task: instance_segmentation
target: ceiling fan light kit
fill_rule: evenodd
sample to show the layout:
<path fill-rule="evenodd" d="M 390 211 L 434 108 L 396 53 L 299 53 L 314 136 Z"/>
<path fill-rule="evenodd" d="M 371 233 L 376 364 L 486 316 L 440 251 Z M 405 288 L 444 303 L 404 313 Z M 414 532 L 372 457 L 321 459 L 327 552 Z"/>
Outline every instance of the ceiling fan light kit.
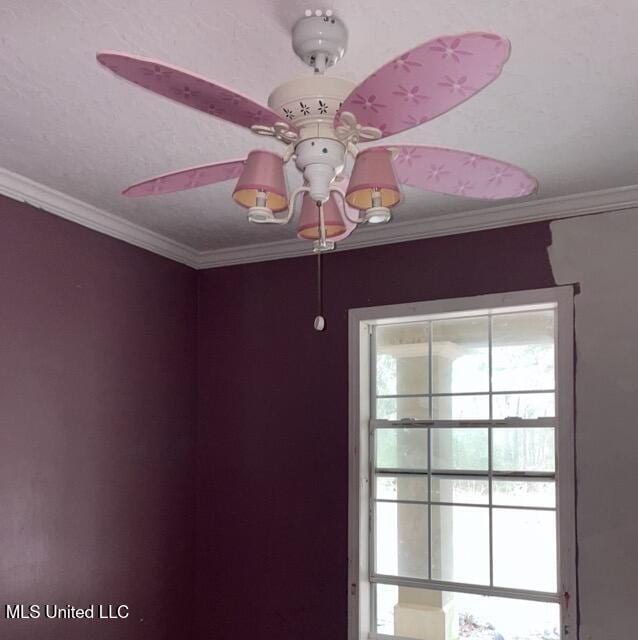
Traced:
<path fill-rule="evenodd" d="M 269 222 L 274 219 L 274 213 L 280 212 L 288 208 L 288 198 L 286 184 L 283 169 L 283 159 L 276 154 L 263 150 L 254 150 L 248 154 L 240 176 L 233 193 L 233 199 L 242 206 L 248 209 L 249 220 L 259 223 Z"/>
<path fill-rule="evenodd" d="M 389 149 L 374 147 L 360 152 L 356 159 L 346 194 L 346 202 L 352 207 L 364 213 L 362 220 L 372 224 L 387 222 L 391 219 L 390 209 L 400 203 L 401 194 L 392 164 L 392 153 Z"/>
<path fill-rule="evenodd" d="M 286 82 L 272 91 L 267 107 L 207 79 L 155 60 L 109 51 L 98 53 L 97 60 L 116 74 L 151 91 L 214 116 L 251 129 L 256 134 L 272 137 L 286 146 L 282 156 L 265 150 L 252 150 L 246 158 L 205 165 L 158 176 L 129 187 L 123 193 L 130 197 L 164 194 L 238 178 L 232 198 L 248 211 L 248 221 L 264 224 L 288 224 L 299 209 L 298 238 L 313 241 L 316 253 L 332 249 L 335 242 L 348 236 L 359 225 L 389 222 L 392 210 L 403 200 L 399 184 L 432 192 L 492 200 L 530 196 L 537 188 L 536 180 L 520 167 L 475 153 L 422 145 L 383 145 L 360 149 L 360 145 L 424 124 L 464 102 L 498 78 L 511 50 L 508 40 L 488 32 L 474 32 L 436 38 L 414 48 L 387 63 L 359 84 L 324 73 L 342 58 L 348 45 L 346 25 L 330 10 L 307 10 L 292 30 L 292 48 L 313 74 Z M 284 165 L 292 160 L 303 177 L 303 185 L 289 195 L 284 176 Z M 352 175 L 346 184 L 350 163 Z"/>
<path fill-rule="evenodd" d="M 301 207 L 297 234 L 299 238 L 314 241 L 319 240 L 321 235 L 320 222 L 316 203 L 309 194 L 304 194 Z M 323 213 L 325 232 L 326 238 L 335 243 L 347 230 L 346 220 L 341 212 L 339 204 L 334 194 L 331 194 L 331 196 L 323 205 Z"/>

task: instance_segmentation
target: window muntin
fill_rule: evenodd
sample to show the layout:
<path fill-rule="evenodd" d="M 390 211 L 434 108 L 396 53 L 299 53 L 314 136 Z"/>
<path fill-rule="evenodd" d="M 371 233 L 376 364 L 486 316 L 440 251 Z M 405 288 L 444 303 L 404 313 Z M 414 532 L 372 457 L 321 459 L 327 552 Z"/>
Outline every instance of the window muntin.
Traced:
<path fill-rule="evenodd" d="M 380 419 L 395 420 L 403 418 L 450 420 L 481 420 L 514 417 L 532 419 L 555 416 L 555 308 L 517 311 L 510 308 L 505 313 L 487 312 L 483 316 L 475 315 L 382 325 L 374 328 L 375 365 L 373 369 L 375 396 L 374 416 Z"/>
<path fill-rule="evenodd" d="M 557 595 L 556 532 L 555 429 L 543 421 L 539 427 L 531 421 L 517 420 L 507 424 L 491 422 L 451 426 L 449 422 L 411 425 L 375 420 L 371 422 L 374 480 L 371 498 L 375 532 L 372 578 L 411 576 L 433 581 L 540 592 L 552 596 Z M 529 581 L 511 578 L 506 566 L 518 568 L 530 576 Z M 525 554 L 518 544 L 505 544 L 509 541 L 523 541 L 529 552 Z M 514 561 L 519 552 L 530 562 Z M 418 571 L 409 565 L 418 561 Z M 430 560 L 424 570 L 425 554 Z M 447 568 L 441 558 L 447 558 Z"/>
<path fill-rule="evenodd" d="M 380 590 L 385 589 L 385 602 L 391 590 L 415 589 L 421 599 L 430 591 L 451 602 L 463 602 L 468 610 L 481 601 L 508 607 L 512 610 L 533 611 L 535 616 L 554 625 L 553 633 L 559 633 L 556 490 L 556 304 L 535 308 L 514 308 L 464 316 L 378 326 L 372 329 L 371 414 L 377 418 L 370 421 L 371 451 L 377 450 L 377 433 L 382 432 L 387 443 L 394 428 L 407 443 L 409 429 L 419 429 L 420 453 L 406 451 L 404 455 L 420 458 L 420 467 L 392 467 L 393 476 L 372 464 L 373 484 L 370 499 L 374 529 L 371 536 L 371 633 L 388 634 L 387 622 L 380 622 Z M 380 531 L 380 514 L 387 525 L 383 544 L 374 535 Z M 415 555 L 418 559 L 418 571 L 409 567 Z M 386 545 L 394 530 L 393 546 Z M 483 595 L 463 593 L 465 588 Z"/>

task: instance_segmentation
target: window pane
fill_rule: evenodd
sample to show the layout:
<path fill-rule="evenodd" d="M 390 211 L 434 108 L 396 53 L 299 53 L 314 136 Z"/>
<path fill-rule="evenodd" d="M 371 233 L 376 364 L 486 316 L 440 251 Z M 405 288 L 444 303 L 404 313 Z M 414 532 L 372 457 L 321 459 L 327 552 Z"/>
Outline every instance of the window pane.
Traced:
<path fill-rule="evenodd" d="M 443 420 L 447 419 L 454 420 L 470 420 L 489 419 L 489 395 L 484 395 L 452 396 L 432 397 L 433 418 Z"/>
<path fill-rule="evenodd" d="M 427 322 L 422 324 L 412 324 L 380 326 L 376 330 L 376 379 L 377 395 L 429 394 L 429 364 L 428 360 L 429 344 L 429 327 Z"/>
<path fill-rule="evenodd" d="M 557 518 L 555 428 L 553 419 L 538 427 L 516 422 L 490 427 L 481 420 L 555 418 L 555 311 L 527 305 L 489 316 L 483 310 L 475 315 L 375 327 L 376 360 L 371 361 L 376 383 L 373 409 L 377 419 L 461 420 L 441 426 L 427 422 L 410 427 L 389 428 L 388 423 L 374 431 L 372 456 L 376 465 L 371 506 L 372 561 L 374 574 L 463 584 L 489 586 L 492 574 L 494 587 L 557 593 Z M 374 614 L 371 632 L 420 640 L 435 637 L 439 640 L 495 640 L 502 637 L 517 640 L 557 640 L 560 636 L 559 605 L 381 584 L 372 585 Z M 488 478 L 490 460 L 494 474 Z"/>
<path fill-rule="evenodd" d="M 413 469 L 426 470 L 428 465 L 427 429 L 415 428 L 395 428 L 390 429 L 376 429 L 376 466 L 380 468 L 403 469 Z"/>
<path fill-rule="evenodd" d="M 555 468 L 554 433 L 554 428 L 507 428 L 495 427 L 492 433 L 493 457 L 493 470 L 498 471 L 519 471 L 542 472 L 554 472 Z"/>
<path fill-rule="evenodd" d="M 447 591 L 438 591 L 413 587 L 399 587 L 388 584 L 376 584 L 376 633 L 419 639 L 430 637 L 437 640 L 456 640 L 460 638 L 471 640 L 492 640 L 499 638 L 518 640 L 558 640 L 560 636 L 560 606 L 552 602 L 535 602 L 531 600 L 519 600 L 512 598 L 500 598 Z M 428 621 L 439 632 L 435 635 L 427 636 L 423 633 Z"/>
<path fill-rule="evenodd" d="M 546 389 L 554 389 L 554 310 L 539 311 L 492 316 L 492 385 L 494 391 L 504 391 Z"/>
<path fill-rule="evenodd" d="M 376 632 L 381 634 L 392 635 L 395 633 L 394 619 L 395 615 L 395 606 L 398 601 L 399 586 L 393 585 L 377 584 L 375 588 L 376 590 Z"/>
<path fill-rule="evenodd" d="M 476 507 L 437 506 L 432 505 L 432 578 L 436 580 L 450 581 L 471 584 L 489 584 L 489 508 Z"/>
<path fill-rule="evenodd" d="M 494 508 L 493 513 L 493 528 L 494 582 L 495 586 L 552 592 L 557 590 L 556 577 L 557 572 L 556 557 L 556 520 L 554 511 L 542 511 Z"/>
<path fill-rule="evenodd" d="M 433 349 L 433 359 L 432 363 L 433 377 L 432 384 L 434 393 L 455 393 L 489 391 L 488 322 L 487 316 L 447 320 L 432 321 Z"/>
<path fill-rule="evenodd" d="M 431 500 L 434 502 L 448 502 L 478 504 L 488 504 L 489 500 L 489 484 L 487 480 L 481 480 L 465 478 L 452 478 L 433 476 L 431 480 L 432 486 L 432 493 Z"/>
<path fill-rule="evenodd" d="M 531 394 L 495 394 L 493 397 L 493 415 L 494 419 L 502 419 L 510 417 L 518 417 L 528 419 L 532 419 L 544 417 L 555 417 L 555 398 L 554 393 L 533 393 Z"/>
<path fill-rule="evenodd" d="M 409 398 L 377 398 L 377 419 L 396 420 L 405 418 L 424 419 L 429 418 L 429 398 L 425 397 L 413 397 Z"/>
<path fill-rule="evenodd" d="M 555 508 L 556 504 L 556 490 L 555 483 L 551 481 L 527 480 L 509 480 L 493 479 L 492 485 L 493 501 L 494 505 L 540 507 Z"/>
<path fill-rule="evenodd" d="M 403 500 L 428 501 L 428 480 L 427 476 L 419 475 L 407 475 L 397 476 L 381 474 L 376 476 L 376 498 L 386 500 Z"/>
<path fill-rule="evenodd" d="M 375 530 L 375 564 L 377 574 L 423 578 L 428 579 L 428 505 L 397 503 L 377 502 L 375 512 L 376 525 Z"/>
<path fill-rule="evenodd" d="M 558 640 L 560 636 L 560 612 L 558 604 L 415 588 L 381 584 L 376 584 L 376 633 L 419 639 L 428 638 L 439 640 L 493 640 L 500 638 L 515 640 Z M 437 629 L 437 634 L 427 634 L 425 629 Z"/>
<path fill-rule="evenodd" d="M 476 428 L 440 428 L 432 429 L 432 468 L 442 470 L 488 470 L 488 430 L 484 428 Z"/>

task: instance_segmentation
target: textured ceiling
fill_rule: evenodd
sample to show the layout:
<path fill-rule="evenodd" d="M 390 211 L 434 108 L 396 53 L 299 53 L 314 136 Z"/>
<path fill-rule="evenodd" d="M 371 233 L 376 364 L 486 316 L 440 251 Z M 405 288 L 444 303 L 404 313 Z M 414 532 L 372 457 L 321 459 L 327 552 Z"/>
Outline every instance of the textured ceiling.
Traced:
<path fill-rule="evenodd" d="M 275 85 L 308 72 L 291 50 L 289 30 L 304 9 L 320 6 L 311 2 L 239 0 L 216 2 L 209 0 L 3 0 L 0 6 L 0 166 L 127 219 L 201 251 L 293 238 L 295 229 L 247 224 L 244 211 L 230 201 L 232 183 L 148 199 L 128 200 L 118 194 L 126 185 L 169 170 L 242 156 L 256 146 L 282 150 L 274 141 L 260 138 L 243 129 L 176 104 L 121 81 L 95 62 L 96 50 L 111 49 L 157 58 L 206 76 L 265 103 Z M 489 155 L 521 165 L 540 180 L 539 198 L 638 184 L 638 76 L 636 72 L 638 8 L 635 0 L 582 1 L 566 0 L 503 1 L 343 0 L 329 4 L 347 24 L 350 36 L 346 57 L 330 73 L 359 81 L 388 60 L 432 37 L 472 30 L 491 30 L 512 40 L 512 55 L 501 77 L 481 94 L 432 122 L 387 140 L 442 145 Z M 405 202 L 394 211 L 397 221 L 479 208 L 477 202 L 405 189 Z M 292 172 L 291 184 L 300 182 Z"/>

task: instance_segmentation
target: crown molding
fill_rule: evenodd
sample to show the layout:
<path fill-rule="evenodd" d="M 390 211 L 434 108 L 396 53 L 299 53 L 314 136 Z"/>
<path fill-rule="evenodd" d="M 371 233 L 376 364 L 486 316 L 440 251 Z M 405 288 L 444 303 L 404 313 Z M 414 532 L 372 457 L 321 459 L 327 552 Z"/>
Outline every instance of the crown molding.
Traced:
<path fill-rule="evenodd" d="M 119 216 L 98 208 L 30 179 L 0 167 L 0 194 L 36 207 L 99 232 L 192 267 L 197 267 L 198 252 L 187 246 L 131 222 Z"/>
<path fill-rule="evenodd" d="M 624 187 L 498 206 L 456 213 L 425 217 L 419 220 L 367 227 L 359 230 L 338 246 L 337 251 L 341 251 L 469 232 L 542 221 L 638 208 L 638 184 Z M 285 241 L 202 252 L 198 254 L 196 268 L 201 269 L 309 255 L 308 243 L 295 239 Z"/>
<path fill-rule="evenodd" d="M 133 223 L 119 216 L 98 208 L 20 175 L 0 168 L 0 194 L 29 204 L 97 231 L 197 269 L 211 268 L 311 255 L 308 242 L 295 239 L 207 251 L 199 251 Z M 417 220 L 362 228 L 338 246 L 337 251 L 341 251 L 469 232 L 541 221 L 638 208 L 638 184 L 623 187 L 539 200 L 534 200 L 450 214 L 430 216 Z"/>

